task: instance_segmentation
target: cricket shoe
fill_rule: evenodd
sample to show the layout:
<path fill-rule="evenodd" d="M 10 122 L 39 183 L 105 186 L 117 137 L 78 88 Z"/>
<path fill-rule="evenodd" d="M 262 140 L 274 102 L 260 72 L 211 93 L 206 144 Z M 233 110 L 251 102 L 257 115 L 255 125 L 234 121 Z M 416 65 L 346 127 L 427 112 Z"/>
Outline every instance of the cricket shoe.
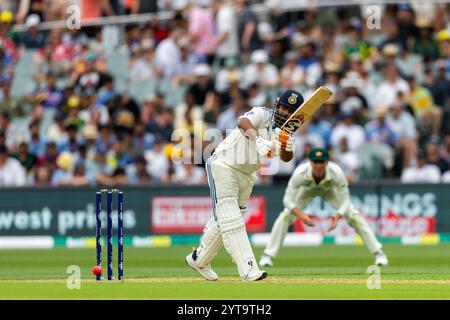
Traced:
<path fill-rule="evenodd" d="M 385 254 L 381 251 L 375 254 L 375 264 L 378 266 L 387 266 L 388 264 L 388 260 Z"/>
<path fill-rule="evenodd" d="M 198 267 L 196 262 L 193 257 L 194 252 L 187 255 L 185 260 L 186 264 L 201 274 L 201 276 L 207 280 L 211 281 L 215 281 L 218 280 L 218 276 L 212 269 L 210 264 L 202 268 Z"/>
<path fill-rule="evenodd" d="M 259 266 L 264 267 L 271 267 L 273 266 L 273 262 L 271 257 L 269 255 L 263 254 L 260 259 L 259 264 Z"/>
<path fill-rule="evenodd" d="M 263 271 L 256 268 L 252 268 L 249 272 L 245 277 L 241 278 L 244 281 L 257 281 L 265 279 L 267 276 L 268 275 L 266 271 Z"/>

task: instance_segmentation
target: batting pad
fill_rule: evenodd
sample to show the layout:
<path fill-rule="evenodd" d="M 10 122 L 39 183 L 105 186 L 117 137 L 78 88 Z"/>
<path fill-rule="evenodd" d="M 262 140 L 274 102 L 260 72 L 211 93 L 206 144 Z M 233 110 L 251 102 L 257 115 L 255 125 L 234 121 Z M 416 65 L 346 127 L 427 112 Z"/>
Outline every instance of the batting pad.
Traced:
<path fill-rule="evenodd" d="M 202 268 L 206 266 L 211 262 L 221 249 L 223 245 L 222 236 L 219 229 L 218 225 L 214 218 L 213 218 L 208 221 L 205 227 L 203 235 L 201 241 L 200 245 L 197 249 L 197 257 L 196 262 L 198 267 Z"/>
<path fill-rule="evenodd" d="M 226 197 L 217 200 L 216 212 L 218 224 L 221 232 L 223 241 L 225 248 L 236 264 L 241 278 L 245 278 L 252 268 L 258 268 L 256 262 L 245 227 L 245 223 L 238 205 L 237 199 L 230 197 Z"/>

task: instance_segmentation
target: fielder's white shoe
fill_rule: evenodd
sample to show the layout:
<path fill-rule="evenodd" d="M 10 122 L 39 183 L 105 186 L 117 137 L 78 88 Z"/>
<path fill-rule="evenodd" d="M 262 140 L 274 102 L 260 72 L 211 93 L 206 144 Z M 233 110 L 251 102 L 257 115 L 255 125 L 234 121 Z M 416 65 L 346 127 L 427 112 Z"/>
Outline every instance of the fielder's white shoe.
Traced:
<path fill-rule="evenodd" d="M 273 262 L 271 257 L 265 254 L 263 254 L 260 259 L 259 264 L 259 266 L 264 267 L 271 267 L 273 266 Z"/>
<path fill-rule="evenodd" d="M 375 254 L 375 264 L 378 266 L 387 266 L 388 264 L 388 260 L 386 255 L 382 252 L 379 252 Z"/>
<path fill-rule="evenodd" d="M 212 269 L 210 264 L 202 268 L 198 267 L 195 260 L 193 259 L 192 254 L 193 253 L 191 253 L 186 256 L 185 262 L 192 268 L 201 274 L 205 279 L 210 281 L 214 281 L 218 280 L 218 276 Z"/>
<path fill-rule="evenodd" d="M 255 269 L 251 269 L 249 273 L 248 273 L 246 277 L 242 278 L 243 281 L 257 281 L 262 280 L 268 276 L 266 275 L 268 275 L 266 271 L 264 271 L 254 268 Z"/>

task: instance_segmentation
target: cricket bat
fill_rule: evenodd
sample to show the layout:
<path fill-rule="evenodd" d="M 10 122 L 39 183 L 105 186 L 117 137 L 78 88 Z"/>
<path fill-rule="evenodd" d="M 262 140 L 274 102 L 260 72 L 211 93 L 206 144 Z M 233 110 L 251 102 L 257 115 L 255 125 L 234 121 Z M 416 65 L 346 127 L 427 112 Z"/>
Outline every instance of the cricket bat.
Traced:
<path fill-rule="evenodd" d="M 315 112 L 331 97 L 333 93 L 328 89 L 326 87 L 320 86 L 294 113 L 290 116 L 286 122 L 282 125 L 281 130 L 291 134 L 295 133 L 306 121 L 310 120 Z"/>

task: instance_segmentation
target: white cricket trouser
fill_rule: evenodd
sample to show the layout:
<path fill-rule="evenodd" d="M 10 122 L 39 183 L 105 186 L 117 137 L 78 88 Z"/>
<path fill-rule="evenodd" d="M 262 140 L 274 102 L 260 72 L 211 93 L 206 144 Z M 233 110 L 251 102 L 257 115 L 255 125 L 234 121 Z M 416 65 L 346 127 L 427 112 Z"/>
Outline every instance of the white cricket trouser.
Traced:
<path fill-rule="evenodd" d="M 246 231 L 243 216 L 246 211 L 246 205 L 250 196 L 256 176 L 252 174 L 246 174 L 229 166 L 213 155 L 206 161 L 206 168 L 211 195 L 214 214 L 214 217 L 206 224 L 200 245 L 197 249 L 197 257 L 196 261 L 199 267 L 204 267 L 210 263 L 220 250 L 223 245 L 236 264 L 241 278 L 244 278 L 252 268 L 258 268 Z"/>
<path fill-rule="evenodd" d="M 287 209 L 285 208 L 279 215 L 272 228 L 270 239 L 263 253 L 272 257 L 276 257 L 282 245 L 288 230 L 289 226 L 295 222 L 296 216 Z M 358 210 L 356 210 L 351 204 L 347 212 L 342 213 L 348 224 L 350 226 L 354 229 L 356 233 L 360 235 L 364 243 L 370 252 L 374 253 L 380 250 L 382 246 L 376 238 L 373 232 Z M 338 209 L 340 205 L 339 199 L 332 197 L 324 197 L 324 200 L 331 204 L 333 208 Z M 312 199 L 311 197 L 306 197 L 304 198 L 300 197 L 299 206 L 302 211 Z"/>

